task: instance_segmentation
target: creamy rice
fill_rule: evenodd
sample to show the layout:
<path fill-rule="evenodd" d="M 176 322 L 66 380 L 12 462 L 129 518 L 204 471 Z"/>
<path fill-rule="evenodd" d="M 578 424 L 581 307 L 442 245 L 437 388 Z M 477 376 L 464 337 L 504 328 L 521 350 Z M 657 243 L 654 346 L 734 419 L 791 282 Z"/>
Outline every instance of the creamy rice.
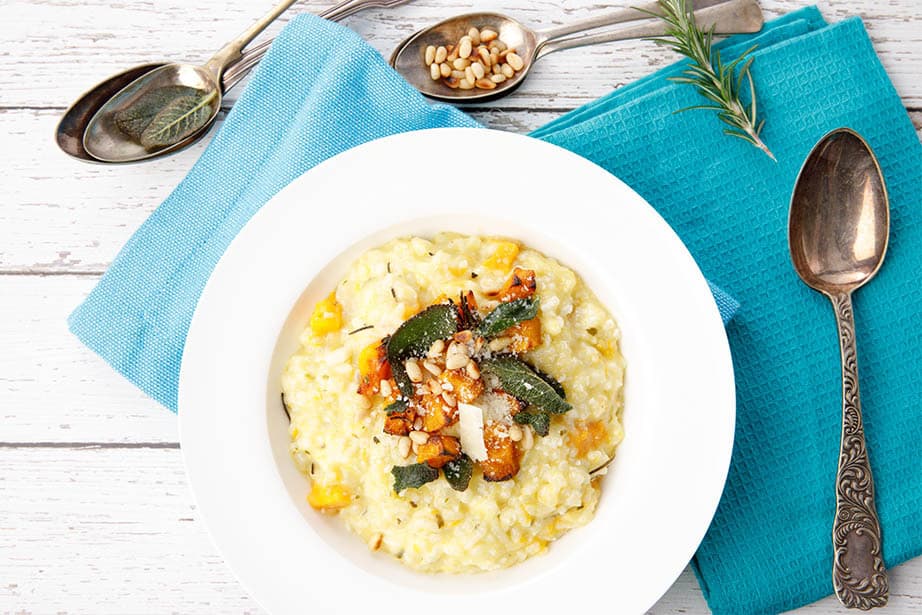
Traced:
<path fill-rule="evenodd" d="M 340 327 L 318 334 L 309 326 L 300 337 L 301 347 L 290 359 L 282 376 L 282 387 L 291 417 L 291 454 L 297 466 L 317 484 L 333 487 L 349 497 L 349 504 L 337 511 L 343 522 L 373 548 L 388 552 L 413 569 L 428 572 L 470 572 L 506 568 L 544 551 L 553 540 L 593 519 L 599 498 L 602 478 L 590 476 L 590 471 L 607 461 L 624 435 L 620 421 L 624 364 L 619 348 L 620 333 L 616 322 L 580 278 L 555 260 L 507 240 L 444 233 L 429 240 L 415 237 L 395 240 L 358 257 L 334 292 L 341 315 Z M 514 266 L 536 271 L 543 343 L 524 357 L 539 369 L 554 376 L 564 386 L 572 411 L 553 417 L 548 436 L 534 438 L 534 447 L 523 454 L 519 474 L 505 482 L 486 482 L 476 470 L 467 491 L 455 491 L 442 479 L 395 494 L 391 467 L 408 463 L 397 451 L 397 438 L 382 432 L 385 402 L 379 398 L 370 409 L 368 400 L 357 392 L 357 358 L 363 348 L 392 333 L 404 320 L 444 296 L 455 297 L 462 291 L 473 290 L 479 303 L 489 304 L 487 293 L 501 287 Z M 577 434 L 589 424 L 604 425 L 604 436 L 579 450 Z"/>

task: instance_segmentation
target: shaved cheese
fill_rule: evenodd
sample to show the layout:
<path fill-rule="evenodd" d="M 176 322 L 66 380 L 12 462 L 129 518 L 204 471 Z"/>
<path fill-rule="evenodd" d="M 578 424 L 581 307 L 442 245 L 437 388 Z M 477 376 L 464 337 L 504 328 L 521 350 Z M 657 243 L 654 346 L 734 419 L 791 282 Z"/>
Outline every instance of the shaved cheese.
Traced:
<path fill-rule="evenodd" d="M 458 403 L 460 439 L 461 445 L 464 452 L 474 461 L 484 461 L 487 457 L 487 451 L 484 441 L 483 428 L 483 412 L 480 407 L 464 403 Z"/>

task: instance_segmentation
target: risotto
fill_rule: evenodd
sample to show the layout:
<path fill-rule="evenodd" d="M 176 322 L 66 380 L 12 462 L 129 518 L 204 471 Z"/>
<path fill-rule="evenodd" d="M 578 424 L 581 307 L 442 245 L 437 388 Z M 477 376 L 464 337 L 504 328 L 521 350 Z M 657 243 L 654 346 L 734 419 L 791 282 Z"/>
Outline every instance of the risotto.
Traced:
<path fill-rule="evenodd" d="M 624 367 L 617 323 L 576 273 L 547 256 L 511 240 L 444 233 L 429 239 L 415 237 L 394 240 L 359 257 L 333 291 L 316 305 L 298 351 L 289 359 L 282 376 L 283 398 L 291 420 L 291 458 L 311 480 L 307 501 L 320 512 L 336 515 L 373 550 L 385 551 L 417 571 L 455 573 L 506 568 L 544 551 L 553 540 L 593 519 L 599 499 L 603 469 L 623 437 L 621 420 Z"/>

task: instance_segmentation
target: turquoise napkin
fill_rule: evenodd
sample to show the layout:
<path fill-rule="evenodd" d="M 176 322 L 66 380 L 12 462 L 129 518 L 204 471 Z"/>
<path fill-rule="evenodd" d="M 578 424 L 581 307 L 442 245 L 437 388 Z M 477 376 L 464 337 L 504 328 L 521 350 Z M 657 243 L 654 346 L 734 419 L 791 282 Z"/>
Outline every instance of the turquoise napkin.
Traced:
<path fill-rule="evenodd" d="M 436 127 L 474 127 L 480 124 L 451 106 L 432 105 L 385 64 L 381 56 L 352 31 L 309 14 L 296 17 L 282 32 L 208 148 L 183 181 L 126 244 L 91 295 L 70 315 L 70 330 L 134 384 L 171 410 L 176 411 L 178 380 L 184 342 L 196 303 L 213 269 L 229 244 L 253 214 L 283 187 L 320 162 L 357 145 L 396 133 Z M 725 323 L 739 304 L 712 284 L 711 288 Z"/>
<path fill-rule="evenodd" d="M 833 313 L 827 300 L 801 283 L 790 265 L 786 235 L 789 201 L 798 169 L 814 143 L 829 130 L 848 125 L 864 135 L 879 157 L 892 201 L 891 247 L 879 276 L 854 296 L 862 393 L 870 459 L 876 481 L 886 563 L 890 567 L 922 553 L 922 295 L 922 147 L 899 98 L 881 66 L 860 20 L 852 19 L 828 26 L 812 7 L 774 21 L 756 36 L 730 38 L 722 46 L 728 59 L 758 42 L 753 69 L 761 111 L 767 120 L 763 136 L 778 158 L 776 164 L 745 142 L 722 136 L 721 125 L 711 111 L 669 112 L 701 102 L 693 89 L 664 80 L 681 68 L 672 66 L 573 112 L 536 131 L 533 135 L 582 154 L 623 179 L 647 199 L 682 237 L 707 277 L 738 299 L 742 306 L 727 329 L 735 365 L 738 407 L 735 447 L 727 485 L 714 521 L 693 562 L 709 606 L 717 614 L 774 613 L 806 604 L 831 593 L 831 532 L 841 410 L 839 359 Z"/>

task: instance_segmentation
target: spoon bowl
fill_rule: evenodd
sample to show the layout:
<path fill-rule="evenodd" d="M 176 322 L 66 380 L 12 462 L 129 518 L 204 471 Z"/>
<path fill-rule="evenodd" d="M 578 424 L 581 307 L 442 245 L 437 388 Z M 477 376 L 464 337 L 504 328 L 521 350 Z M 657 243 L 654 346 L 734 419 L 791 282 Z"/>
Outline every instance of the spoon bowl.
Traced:
<path fill-rule="evenodd" d="M 789 221 L 789 245 L 794 268 L 808 286 L 826 295 L 832 303 L 838 330 L 842 375 L 842 418 L 839 461 L 836 479 L 836 510 L 833 522 L 833 587 L 840 602 L 847 607 L 865 610 L 886 605 L 888 600 L 889 584 L 883 559 L 881 530 L 875 503 L 875 489 L 864 433 L 859 387 L 859 377 L 852 293 L 873 278 L 883 263 L 889 236 L 889 203 L 881 169 L 869 145 L 854 131 L 843 127 L 824 136 L 810 153 L 799 174 L 792 197 Z"/>
<path fill-rule="evenodd" d="M 867 143 L 851 129 L 839 129 L 825 136 L 813 149 L 802 168 L 793 194 L 789 224 L 789 241 L 794 267 L 806 284 L 827 295 L 854 290 L 867 283 L 876 274 L 883 262 L 889 238 L 889 208 L 887 194 L 879 164 Z"/>
<path fill-rule="evenodd" d="M 222 90 L 213 73 L 205 68 L 186 64 L 166 64 L 143 74 L 127 85 L 104 104 L 89 121 L 83 137 L 83 148 L 92 158 L 104 162 L 140 161 L 183 148 L 207 130 L 219 112 L 222 99 Z"/>

